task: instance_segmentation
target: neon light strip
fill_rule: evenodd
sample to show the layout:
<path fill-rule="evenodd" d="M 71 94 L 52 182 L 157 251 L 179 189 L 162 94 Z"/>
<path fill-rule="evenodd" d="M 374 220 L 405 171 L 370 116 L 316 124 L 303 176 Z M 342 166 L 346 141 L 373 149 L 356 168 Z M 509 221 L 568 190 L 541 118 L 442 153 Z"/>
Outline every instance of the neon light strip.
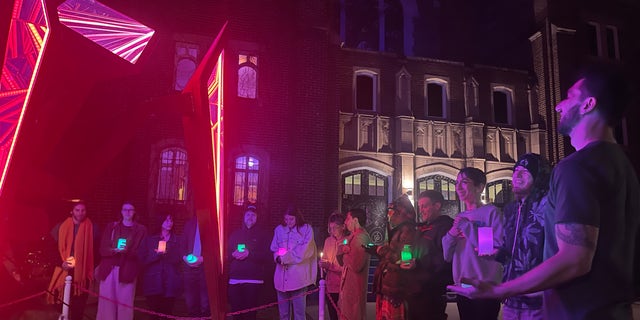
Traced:
<path fill-rule="evenodd" d="M 50 35 L 48 17 L 44 0 L 15 0 L 14 7 L 7 44 L 5 58 L 2 68 L 2 73 L 0 85 L 0 98 L 9 98 L 8 100 L 2 99 L 4 103 L 0 104 L 0 112 L 2 116 L 0 122 L 9 124 L 0 127 L 0 136 L 2 137 L 0 149 L 0 165 L 2 165 L 2 173 L 0 179 L 0 194 L 2 191 L 8 170 L 27 106 L 32 95 L 32 89 L 40 69 L 42 58 Z M 25 70 L 24 66 L 14 70 L 8 66 L 14 66 L 11 60 L 16 58 L 23 59 L 28 63 L 33 63 L 32 68 Z M 37 60 L 28 59 L 33 57 L 33 51 L 28 51 L 29 47 L 21 44 L 31 43 L 37 52 Z M 17 110 L 14 105 L 21 105 L 18 119 L 14 128 L 12 119 Z M 29 78 L 28 88 L 19 88 L 22 78 Z M 30 36 L 31 42 L 27 42 L 25 38 L 18 39 L 17 37 L 26 33 Z M 30 20 L 25 24 L 24 15 Z M 11 73 L 18 70 L 19 74 Z M 7 90 L 1 86 L 8 86 Z M 25 99 L 20 103 L 23 95 Z M 10 142 L 10 148 L 6 148 Z"/>
<path fill-rule="evenodd" d="M 224 208 L 223 200 L 221 196 L 223 182 L 222 181 L 222 167 L 221 165 L 223 153 L 222 139 L 223 129 L 223 80 L 223 52 L 218 57 L 216 64 L 212 73 L 208 80 L 207 86 L 209 101 L 210 123 L 211 127 L 213 159 L 214 183 L 214 194 L 216 201 L 216 210 L 218 221 L 219 244 L 220 248 L 219 252 L 220 256 L 220 268 L 223 268 L 225 246 L 224 239 L 224 216 L 223 212 Z"/>
<path fill-rule="evenodd" d="M 60 22 L 81 35 L 133 64 L 135 64 L 156 31 L 121 13 L 93 0 L 67 0 L 57 8 Z"/>

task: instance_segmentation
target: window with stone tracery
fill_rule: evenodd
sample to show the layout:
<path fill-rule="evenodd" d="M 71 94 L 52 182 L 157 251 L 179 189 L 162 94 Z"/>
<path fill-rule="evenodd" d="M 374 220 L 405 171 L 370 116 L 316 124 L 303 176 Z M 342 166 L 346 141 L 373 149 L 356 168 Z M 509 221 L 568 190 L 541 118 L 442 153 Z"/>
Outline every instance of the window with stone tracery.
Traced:
<path fill-rule="evenodd" d="M 237 91 L 238 97 L 252 99 L 256 99 L 257 95 L 258 60 L 257 56 L 242 54 L 238 54 L 238 84 Z"/>

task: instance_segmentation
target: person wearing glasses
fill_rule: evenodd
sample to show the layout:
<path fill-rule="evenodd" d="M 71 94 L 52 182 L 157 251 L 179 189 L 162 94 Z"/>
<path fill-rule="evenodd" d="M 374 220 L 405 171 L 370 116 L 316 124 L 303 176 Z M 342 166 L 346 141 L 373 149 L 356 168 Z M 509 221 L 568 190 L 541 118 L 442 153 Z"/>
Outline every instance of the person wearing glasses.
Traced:
<path fill-rule="evenodd" d="M 107 225 L 101 239 L 100 252 L 102 259 L 95 276 L 100 282 L 100 297 L 98 301 L 97 320 L 132 320 L 134 314 L 133 309 L 137 277 L 142 267 L 139 255 L 139 248 L 147 234 L 146 227 L 134 221 L 135 208 L 131 202 L 124 202 L 121 209 L 122 219 Z"/>

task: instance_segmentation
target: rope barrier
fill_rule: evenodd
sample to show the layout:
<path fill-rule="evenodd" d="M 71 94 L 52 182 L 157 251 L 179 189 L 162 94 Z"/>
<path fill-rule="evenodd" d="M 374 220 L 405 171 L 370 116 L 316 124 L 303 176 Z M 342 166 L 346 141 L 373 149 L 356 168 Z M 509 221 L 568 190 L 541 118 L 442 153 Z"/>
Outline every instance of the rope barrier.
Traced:
<path fill-rule="evenodd" d="M 210 317 L 184 317 L 164 314 L 138 307 L 122 303 L 116 300 L 99 295 L 94 292 L 78 286 L 79 290 L 87 293 L 91 295 L 100 299 L 104 299 L 111 302 L 146 314 L 178 320 L 192 320 L 197 319 L 201 320 L 206 319 L 213 319 Z M 251 312 L 260 310 L 268 308 L 289 301 L 312 294 L 319 291 L 319 288 L 315 288 L 317 289 L 310 290 L 304 293 L 290 298 L 260 306 L 228 313 L 226 315 L 227 317 Z"/>
<path fill-rule="evenodd" d="M 339 316 L 339 320 L 340 319 L 350 320 L 348 318 L 344 316 L 340 309 L 332 298 L 329 292 L 327 292 L 326 295 L 334 308 L 335 308 Z"/>
<path fill-rule="evenodd" d="M 125 304 L 113 299 L 102 296 L 90 290 L 84 288 L 75 284 L 72 284 L 75 286 L 82 292 L 89 294 L 100 299 L 104 299 L 111 302 L 146 314 L 177 320 L 213 319 L 210 317 L 184 317 L 164 314 L 138 307 Z M 312 294 L 319 291 L 319 287 L 290 298 L 260 306 L 228 313 L 227 312 L 226 317 L 257 311 L 275 306 L 279 304 Z M 42 295 L 49 294 L 53 295 L 53 292 L 43 291 L 38 293 L 6 303 L 0 305 L 0 309 L 42 296 Z M 339 312 L 341 319 L 344 319 L 335 303 L 327 293 L 331 302 L 338 312 Z M 60 298 L 54 298 L 59 302 L 64 303 Z"/>
<path fill-rule="evenodd" d="M 238 315 L 241 314 L 256 311 L 278 305 L 278 304 L 293 300 L 319 291 L 319 287 L 315 289 L 311 290 L 299 295 L 290 298 L 275 302 L 270 303 L 266 305 L 256 307 L 229 313 L 225 314 L 228 316 Z"/>
<path fill-rule="evenodd" d="M 0 309 L 16 304 L 32 299 L 38 297 L 47 293 L 47 291 L 43 291 L 26 297 L 9 302 L 5 303 L 0 305 Z"/>
<path fill-rule="evenodd" d="M 117 305 L 123 306 L 146 314 L 178 320 L 202 319 L 213 319 L 210 317 L 198 317 L 194 318 L 184 317 L 177 316 L 164 314 L 153 311 L 138 307 L 122 303 L 116 300 L 102 296 L 90 290 L 77 286 L 77 288 L 81 291 L 89 294 L 100 299 L 104 299 Z"/>

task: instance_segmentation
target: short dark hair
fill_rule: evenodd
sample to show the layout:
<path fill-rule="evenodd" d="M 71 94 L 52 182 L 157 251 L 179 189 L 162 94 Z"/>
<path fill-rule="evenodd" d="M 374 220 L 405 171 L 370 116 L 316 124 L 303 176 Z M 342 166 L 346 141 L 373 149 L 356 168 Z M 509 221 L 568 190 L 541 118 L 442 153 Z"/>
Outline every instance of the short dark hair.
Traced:
<path fill-rule="evenodd" d="M 621 67 L 610 64 L 596 63 L 591 63 L 579 69 L 574 82 L 584 79 L 582 87 L 587 90 L 582 92 L 582 96 L 592 96 L 596 98 L 596 110 L 606 121 L 608 125 L 613 127 L 617 125 L 623 117 L 625 112 L 631 101 L 632 94 L 630 88 L 629 78 Z"/>
<path fill-rule="evenodd" d="M 331 223 L 335 223 L 339 225 L 344 225 L 345 219 L 345 215 L 341 213 L 338 211 L 333 211 L 329 217 L 328 222 Z"/>
<path fill-rule="evenodd" d="M 285 215 L 294 216 L 296 219 L 296 227 L 300 228 L 301 227 L 306 224 L 306 222 L 302 214 L 302 212 L 296 205 L 290 204 L 287 208 L 284 214 Z M 283 221 L 283 225 L 285 225 L 284 223 Z"/>
<path fill-rule="evenodd" d="M 425 198 L 429 198 L 432 202 L 437 203 L 443 204 L 445 200 L 441 192 L 440 192 L 433 190 L 425 190 L 427 191 L 423 191 L 419 194 L 418 199 Z"/>
<path fill-rule="evenodd" d="M 360 225 L 364 227 L 366 225 L 367 217 L 366 212 L 364 209 L 360 208 L 353 208 L 348 211 L 348 214 L 350 214 L 352 218 L 357 218 Z"/>
<path fill-rule="evenodd" d="M 416 211 L 407 194 L 402 194 L 402 195 L 395 199 L 392 204 L 393 206 L 396 210 L 400 208 L 402 208 L 404 212 L 404 216 L 409 219 L 415 220 L 416 216 Z"/>
<path fill-rule="evenodd" d="M 70 207 L 70 211 L 74 211 L 72 210 L 75 209 L 76 206 L 80 205 L 84 205 L 86 210 L 86 208 L 87 206 L 85 201 L 83 200 L 78 199 L 76 200 L 71 200 L 69 201 Z"/>
<path fill-rule="evenodd" d="M 465 167 L 460 170 L 458 174 L 463 174 L 468 178 L 472 180 L 476 186 L 482 184 L 486 185 L 486 181 L 487 182 L 485 173 L 481 170 L 473 167 Z"/>

